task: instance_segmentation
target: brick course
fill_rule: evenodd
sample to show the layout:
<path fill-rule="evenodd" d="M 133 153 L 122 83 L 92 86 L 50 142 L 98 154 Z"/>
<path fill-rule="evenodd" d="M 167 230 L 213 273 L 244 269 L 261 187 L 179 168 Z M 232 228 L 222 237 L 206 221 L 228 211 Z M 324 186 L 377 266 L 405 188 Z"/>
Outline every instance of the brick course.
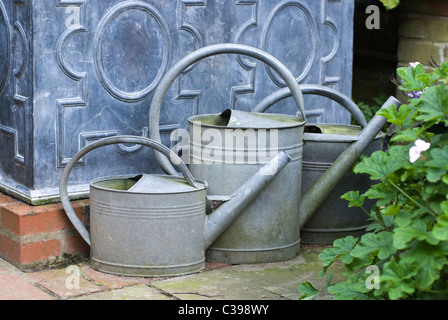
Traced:
<path fill-rule="evenodd" d="M 409 62 L 420 62 L 430 69 L 430 63 L 434 62 L 439 63 L 448 61 L 448 1 L 444 0 L 402 0 L 399 9 L 400 10 L 399 29 L 398 33 L 399 37 L 397 55 L 397 67 L 409 66 Z M 398 88 L 396 92 L 396 97 L 406 103 L 408 97 L 403 95 Z"/>
<path fill-rule="evenodd" d="M 3 227 L 18 235 L 29 235 L 41 233 L 72 229 L 73 227 L 66 214 L 61 204 L 54 204 L 38 206 L 34 207 L 24 203 L 14 203 L 14 204 L 3 206 L 1 209 L 1 223 Z M 73 203 L 74 209 L 80 219 L 82 219 L 83 207 L 77 203 Z"/>
<path fill-rule="evenodd" d="M 23 270 L 34 270 L 44 267 L 57 261 L 60 263 L 69 256 L 87 256 L 89 252 L 89 247 L 79 235 L 67 217 L 61 203 L 37 206 L 33 206 L 22 202 L 6 195 L 0 193 L 0 257 L 8 261 Z M 71 203 L 81 221 L 88 221 L 89 200 L 78 200 Z"/>
<path fill-rule="evenodd" d="M 428 65 L 428 61 L 444 62 L 448 60 L 448 1 L 430 0 L 424 1 L 408 0 L 403 2 L 400 8 L 401 12 L 399 30 L 398 61 L 398 66 L 406 65 L 410 62 L 418 61 L 424 64 Z"/>

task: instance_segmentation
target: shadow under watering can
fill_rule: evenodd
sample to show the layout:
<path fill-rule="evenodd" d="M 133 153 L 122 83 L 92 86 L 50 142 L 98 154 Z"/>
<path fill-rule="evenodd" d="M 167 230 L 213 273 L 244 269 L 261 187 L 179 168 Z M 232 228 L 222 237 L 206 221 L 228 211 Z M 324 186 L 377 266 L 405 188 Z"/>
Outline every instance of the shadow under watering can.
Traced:
<path fill-rule="evenodd" d="M 282 261 L 293 258 L 299 253 L 301 229 L 337 183 L 350 168 L 385 124 L 386 118 L 377 116 L 359 133 L 357 141 L 350 145 L 308 191 L 305 196 L 301 197 L 303 137 L 305 124 L 302 92 L 291 72 L 276 59 L 262 50 L 245 45 L 233 44 L 220 44 L 202 48 L 190 53 L 173 66 L 162 79 L 154 95 L 149 118 L 150 138 L 123 136 L 101 139 L 81 149 L 67 164 L 60 181 L 60 191 L 61 201 L 69 218 L 91 248 L 91 265 L 96 270 L 123 275 L 148 276 L 168 276 L 198 272 L 203 268 L 206 254 L 209 260 L 236 263 L 252 263 Z M 175 153 L 160 143 L 159 122 L 160 109 L 165 95 L 171 84 L 180 73 L 195 62 L 208 56 L 225 53 L 245 55 L 261 60 L 275 70 L 286 82 L 303 118 L 293 116 L 243 112 L 228 110 L 221 114 L 196 116 L 189 119 L 191 131 L 200 124 L 202 130 L 210 129 L 245 133 L 243 129 L 256 132 L 256 138 L 266 137 L 266 129 L 276 136 L 276 147 L 267 151 L 270 156 L 254 163 L 222 163 L 191 159 L 190 171 Z M 140 144 L 153 148 L 158 163 L 167 175 L 154 175 L 144 174 L 103 178 L 91 181 L 90 206 L 90 233 L 75 214 L 68 197 L 67 186 L 69 175 L 76 162 L 89 152 L 103 146 L 118 143 Z M 241 150 L 231 150 L 237 153 L 242 151 L 246 160 L 253 151 L 259 157 L 262 146 L 245 145 Z M 191 145 L 190 155 L 193 156 L 197 147 L 203 156 L 208 145 Z M 209 201 L 222 202 L 213 212 L 206 214 Z M 397 101 L 391 97 L 385 107 Z M 243 118 L 251 120 L 243 125 Z"/>

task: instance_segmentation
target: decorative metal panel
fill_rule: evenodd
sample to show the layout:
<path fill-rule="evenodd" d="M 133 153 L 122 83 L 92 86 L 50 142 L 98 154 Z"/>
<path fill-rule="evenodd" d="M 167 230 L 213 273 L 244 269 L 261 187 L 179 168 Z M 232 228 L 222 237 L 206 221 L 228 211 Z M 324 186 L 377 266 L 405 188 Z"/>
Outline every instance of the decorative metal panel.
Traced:
<path fill-rule="evenodd" d="M 261 48 L 279 59 L 291 70 L 300 83 L 314 83 L 331 87 L 347 95 L 351 95 L 352 68 L 353 0 L 131 0 L 127 1 L 61 0 L 43 1 L 21 0 L 0 0 L 0 185 L 2 190 L 36 203 L 57 197 L 59 180 L 63 167 L 78 150 L 90 142 L 105 137 L 124 134 L 144 136 L 148 135 L 148 113 L 154 91 L 166 70 L 187 53 L 207 45 L 226 42 L 241 43 Z M 164 144 L 173 145 L 169 135 L 177 128 L 187 128 L 187 117 L 197 114 L 218 112 L 230 107 L 247 111 L 269 94 L 285 86 L 281 78 L 261 62 L 244 56 L 229 55 L 208 58 L 189 67 L 175 82 L 167 95 L 159 120 Z M 158 171 L 158 166 L 151 152 L 139 146 L 120 145 L 90 154 L 79 162 L 72 174 L 71 194 L 81 196 L 87 194 L 89 181 L 99 176 Z M 305 96 L 308 122 L 349 123 L 350 115 L 336 104 L 321 97 Z M 294 114 L 298 111 L 291 99 L 284 99 L 269 111 Z"/>

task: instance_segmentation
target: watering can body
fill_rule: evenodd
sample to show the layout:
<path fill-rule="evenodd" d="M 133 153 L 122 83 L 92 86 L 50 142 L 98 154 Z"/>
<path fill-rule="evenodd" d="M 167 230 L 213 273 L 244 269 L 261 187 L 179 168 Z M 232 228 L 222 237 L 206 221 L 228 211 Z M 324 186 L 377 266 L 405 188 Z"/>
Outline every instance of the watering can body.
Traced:
<path fill-rule="evenodd" d="M 213 198 L 223 199 L 232 194 L 275 155 L 279 152 L 286 152 L 292 159 L 283 170 L 258 194 L 256 198 L 206 251 L 207 260 L 234 264 L 259 263 L 289 260 L 297 256 L 300 250 L 299 204 L 300 198 L 304 120 L 295 116 L 272 114 L 259 114 L 233 110 L 227 110 L 221 114 L 198 115 L 189 118 L 190 146 L 190 170 L 195 177 L 208 182 L 208 194 Z"/>
<path fill-rule="evenodd" d="M 139 177 L 129 176 L 106 177 L 94 180 L 90 184 L 90 234 L 92 241 L 90 262 L 92 267 L 99 271 L 121 275 L 142 276 L 158 276 L 186 274 L 199 271 L 204 267 L 204 249 L 203 251 L 206 200 L 206 183 L 196 180 L 197 188 L 189 186 L 181 177 L 161 175 L 144 175 Z M 144 189 L 137 189 L 139 184 L 145 184 Z"/>
<path fill-rule="evenodd" d="M 357 207 L 348 207 L 346 200 L 341 199 L 342 195 L 348 191 L 357 190 L 363 194 L 374 182 L 366 174 L 356 174 L 350 169 L 341 179 L 337 185 L 327 197 L 309 220 L 307 224 L 301 228 L 301 238 L 303 244 L 332 244 L 334 240 L 350 235 L 359 236 L 363 234 L 370 223 L 368 215 L 361 209 Z M 335 124 L 306 125 L 304 136 L 304 152 L 302 172 L 302 197 L 310 189 L 319 178 L 348 147 L 358 139 L 358 135 L 362 129 L 362 126 Z M 362 155 L 367 156 L 374 152 L 381 149 L 382 141 L 382 135 L 378 134 L 369 144 Z M 369 211 L 374 201 L 367 199 L 364 204 L 365 209 Z"/>

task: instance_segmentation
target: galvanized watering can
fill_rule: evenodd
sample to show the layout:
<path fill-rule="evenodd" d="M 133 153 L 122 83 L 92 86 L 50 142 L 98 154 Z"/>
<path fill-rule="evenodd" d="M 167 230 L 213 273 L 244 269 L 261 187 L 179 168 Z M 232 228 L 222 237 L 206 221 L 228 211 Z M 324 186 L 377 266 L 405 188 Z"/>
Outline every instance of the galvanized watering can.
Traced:
<path fill-rule="evenodd" d="M 129 136 L 117 136 L 99 140 L 81 149 L 68 163 L 63 173 L 60 184 L 61 201 L 70 220 L 91 248 L 91 264 L 93 268 L 100 271 L 122 275 L 143 276 L 170 276 L 198 272 L 204 267 L 205 261 L 204 251 L 235 219 L 284 167 L 290 160 L 289 156 L 281 152 L 253 175 L 231 196 L 232 200 L 222 205 L 210 215 L 206 215 L 206 195 L 207 183 L 194 178 L 181 160 L 174 152 L 157 142 L 148 138 Z M 104 146 L 120 143 L 138 144 L 150 147 L 164 155 L 177 166 L 183 176 L 173 175 L 152 175 L 148 174 L 107 177 L 93 180 L 90 185 L 90 233 L 79 219 L 73 209 L 68 198 L 67 185 L 69 175 L 74 165 L 90 151 Z M 275 172 L 269 170 L 275 166 Z"/>
<path fill-rule="evenodd" d="M 349 145 L 358 140 L 358 134 L 367 124 L 365 117 L 356 104 L 348 97 L 333 89 L 318 85 L 305 84 L 300 86 L 303 94 L 319 95 L 333 100 L 350 112 L 352 116 L 359 125 L 329 124 L 309 124 L 305 125 L 304 142 L 304 153 L 302 167 L 302 195 L 305 195 L 307 191 Z M 351 235 L 358 236 L 362 235 L 369 224 L 367 214 L 359 208 L 355 207 L 349 208 L 346 201 L 340 198 L 344 193 L 351 190 L 358 190 L 363 193 L 374 183 L 368 175 L 356 174 L 349 170 L 343 177 L 310 219 L 306 225 L 301 228 L 301 242 L 315 244 L 331 244 L 336 239 Z M 256 105 L 251 112 L 263 112 L 276 103 L 291 96 L 289 88 L 284 88 L 268 96 Z M 381 149 L 382 136 L 380 132 L 370 143 L 362 155 L 368 156 L 373 152 Z M 367 199 L 364 204 L 365 209 L 369 210 L 375 201 Z"/>
<path fill-rule="evenodd" d="M 300 251 L 300 229 L 303 228 L 333 189 L 349 170 L 377 135 L 386 122 L 384 117 L 377 116 L 358 134 L 355 142 L 350 145 L 302 197 L 302 177 L 303 133 L 306 122 L 302 91 L 294 77 L 288 69 L 276 59 L 264 51 L 249 46 L 237 44 L 218 44 L 199 49 L 189 54 L 175 64 L 163 77 L 154 95 L 149 115 L 149 137 L 160 142 L 159 123 L 159 116 L 164 97 L 174 80 L 187 68 L 199 60 L 217 54 L 233 54 L 246 55 L 262 61 L 276 71 L 284 80 L 300 112 L 302 117 L 279 118 L 281 115 L 227 110 L 223 114 L 200 115 L 189 118 L 190 131 L 190 170 L 194 176 L 207 181 L 210 194 L 219 195 L 221 200 L 225 202 L 229 195 L 264 163 L 257 157 L 255 162 L 247 161 L 242 163 L 234 162 L 226 163 L 214 155 L 213 159 L 203 157 L 211 147 L 208 139 L 202 140 L 205 131 L 215 130 L 213 135 L 223 137 L 229 131 L 238 141 L 239 137 L 235 132 L 237 127 L 244 138 L 250 139 L 246 131 L 253 130 L 256 143 L 241 143 L 240 147 L 232 145 L 231 154 L 242 154 L 244 159 L 250 159 L 253 152 L 259 155 L 261 149 L 266 148 L 265 131 L 274 129 L 278 131 L 274 150 L 287 153 L 292 159 L 288 164 L 229 227 L 207 248 L 206 257 L 212 261 L 234 263 L 257 263 L 281 261 L 294 258 Z M 177 174 L 164 155 L 156 154 L 157 161 L 167 174 Z M 212 145 L 213 151 L 222 155 L 230 151 L 224 141 L 221 145 Z M 383 107 L 400 104 L 395 98 L 391 97 Z M 200 132 L 199 139 L 195 139 L 195 131 Z M 357 111 L 354 111 L 356 117 L 363 118 Z M 201 158 L 194 157 L 199 153 Z M 262 143 L 258 143 L 261 137 Z"/>
<path fill-rule="evenodd" d="M 263 167 L 270 157 L 279 152 L 286 152 L 292 158 L 284 169 L 275 176 L 272 181 L 217 240 L 206 251 L 207 259 L 213 261 L 223 261 L 233 263 L 250 263 L 280 261 L 294 258 L 300 252 L 300 238 L 299 213 L 303 140 L 305 120 L 296 116 L 272 114 L 258 114 L 224 109 L 222 113 L 195 116 L 189 118 L 190 134 L 190 170 L 196 178 L 207 181 L 210 198 L 216 202 L 228 200 L 230 195 L 252 175 Z M 173 82 L 185 69 L 199 60 L 213 55 L 230 53 L 249 56 L 262 61 L 277 72 L 287 85 L 300 111 L 304 115 L 302 92 L 292 73 L 274 57 L 259 49 L 244 45 L 234 44 L 220 44 L 201 48 L 184 57 L 169 70 L 162 79 L 154 95 L 149 114 L 149 137 L 160 142 L 159 125 L 160 109 L 166 93 Z M 177 174 L 175 170 L 164 156 L 156 154 L 157 160 L 167 174 Z M 208 144 L 204 139 L 213 141 Z"/>

